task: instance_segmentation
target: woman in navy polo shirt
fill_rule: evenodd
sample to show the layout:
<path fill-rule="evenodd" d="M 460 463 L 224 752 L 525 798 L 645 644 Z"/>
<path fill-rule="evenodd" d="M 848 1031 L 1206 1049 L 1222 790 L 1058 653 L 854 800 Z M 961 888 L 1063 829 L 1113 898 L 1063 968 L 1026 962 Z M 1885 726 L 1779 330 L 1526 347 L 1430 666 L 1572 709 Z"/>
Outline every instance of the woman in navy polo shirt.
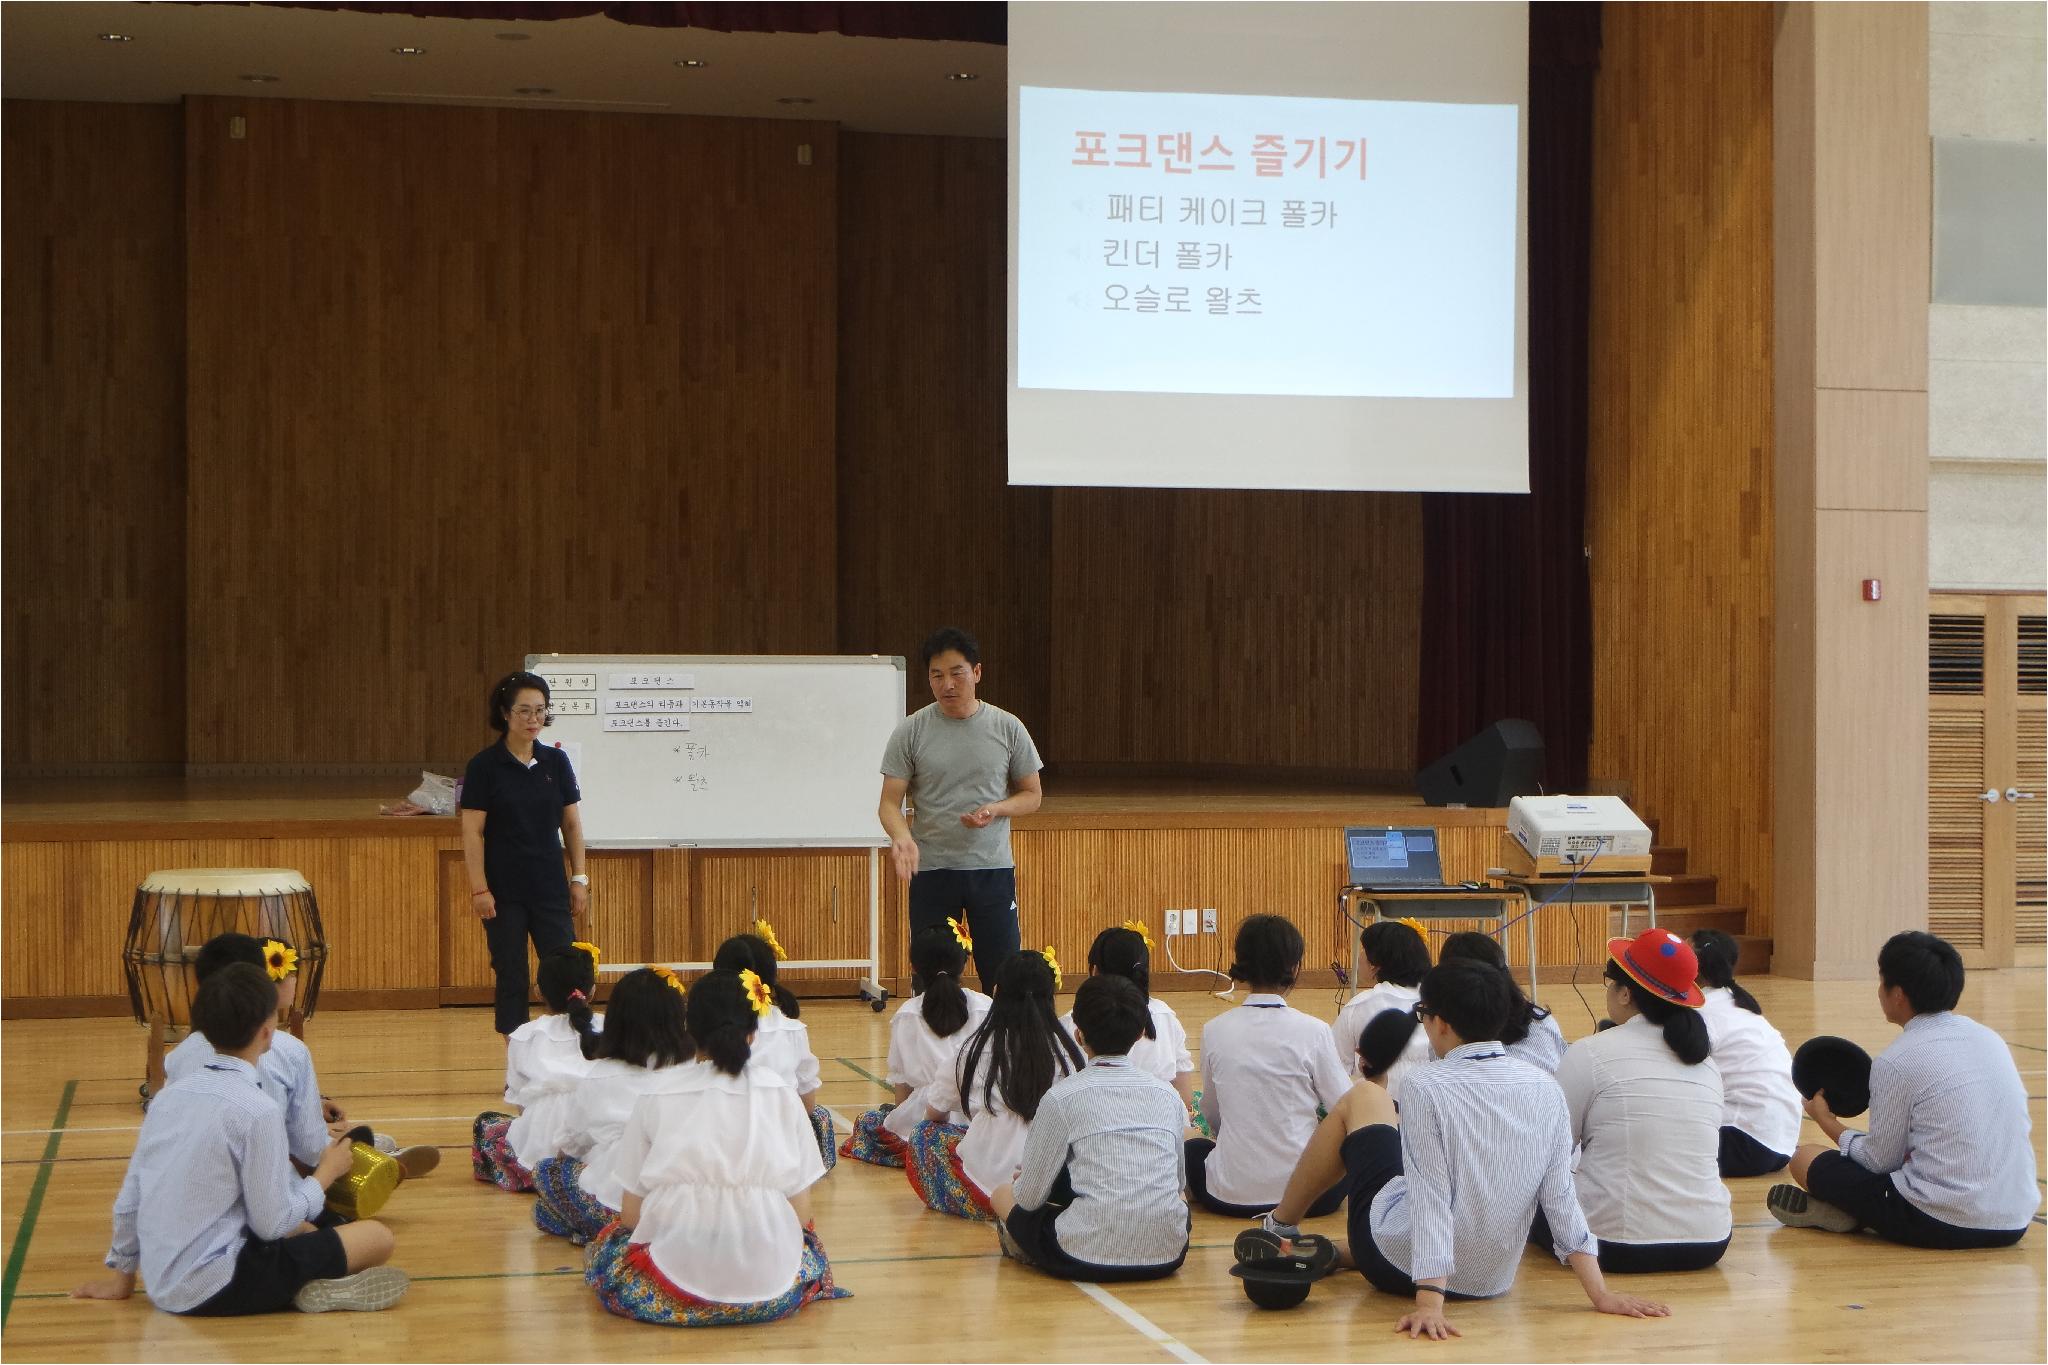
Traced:
<path fill-rule="evenodd" d="M 536 742 L 548 718 L 549 690 L 544 678 L 529 672 L 516 672 L 499 681 L 489 696 L 489 724 L 502 738 L 472 758 L 466 769 L 461 800 L 462 839 L 473 908 L 484 924 L 495 978 L 495 1027 L 507 1036 L 528 1020 L 529 975 L 526 941 L 530 937 L 539 955 L 570 946 L 588 915 L 588 881 L 579 809 L 580 793 L 568 757 L 559 749 Z M 565 843 L 575 875 L 565 875 L 562 854 Z"/>

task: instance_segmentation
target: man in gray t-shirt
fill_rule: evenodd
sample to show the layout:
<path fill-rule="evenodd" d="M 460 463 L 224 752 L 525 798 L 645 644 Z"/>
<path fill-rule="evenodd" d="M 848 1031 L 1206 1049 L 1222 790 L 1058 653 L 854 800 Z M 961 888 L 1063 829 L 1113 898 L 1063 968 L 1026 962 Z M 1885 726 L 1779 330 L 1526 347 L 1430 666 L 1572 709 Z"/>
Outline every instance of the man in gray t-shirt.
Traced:
<path fill-rule="evenodd" d="M 1013 858 L 1009 841 L 1010 817 L 1035 812 L 1042 798 L 1039 755 L 1024 725 L 1014 716 L 976 697 L 981 671 L 977 642 L 966 632 L 947 627 L 927 639 L 922 652 L 934 702 L 907 717 L 892 733 L 881 762 L 883 781 L 879 817 L 890 838 L 896 872 L 909 883 L 910 934 L 952 918 L 963 918 L 973 941 L 976 971 L 986 989 L 1005 960 L 1020 948 Z M 915 812 L 905 819 L 906 797 Z"/>

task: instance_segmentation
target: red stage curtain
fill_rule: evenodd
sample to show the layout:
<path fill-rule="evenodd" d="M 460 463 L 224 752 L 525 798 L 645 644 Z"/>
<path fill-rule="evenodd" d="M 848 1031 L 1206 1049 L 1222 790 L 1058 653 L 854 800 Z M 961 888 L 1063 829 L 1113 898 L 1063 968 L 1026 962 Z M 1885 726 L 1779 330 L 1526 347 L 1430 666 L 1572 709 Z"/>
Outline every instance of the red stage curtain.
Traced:
<path fill-rule="evenodd" d="M 1588 385 L 1593 98 L 1600 48 L 1600 6 L 1596 3 L 1542 3 L 1529 6 L 1530 38 L 1528 243 L 1530 495 L 1425 494 L 1422 499 L 1424 576 L 1416 764 L 1426 765 L 1499 717 L 1519 717 L 1535 723 L 1545 739 L 1548 790 L 1572 790 L 1585 782 L 1592 721 L 1589 576 L 1584 550 Z"/>

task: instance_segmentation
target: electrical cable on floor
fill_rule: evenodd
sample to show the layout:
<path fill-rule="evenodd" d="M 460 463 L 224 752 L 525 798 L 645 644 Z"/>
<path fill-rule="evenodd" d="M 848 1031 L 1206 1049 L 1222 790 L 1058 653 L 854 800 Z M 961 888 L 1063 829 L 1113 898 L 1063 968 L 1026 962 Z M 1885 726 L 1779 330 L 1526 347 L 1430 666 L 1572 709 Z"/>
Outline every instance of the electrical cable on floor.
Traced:
<path fill-rule="evenodd" d="M 1220 978 L 1228 983 L 1228 990 L 1209 992 L 1217 998 L 1233 1002 L 1236 983 L 1225 973 L 1207 968 L 1184 968 L 1178 962 L 1173 950 L 1176 935 L 1167 935 L 1164 940 L 1166 953 L 1170 964 L 1178 974 L 1204 974 Z"/>

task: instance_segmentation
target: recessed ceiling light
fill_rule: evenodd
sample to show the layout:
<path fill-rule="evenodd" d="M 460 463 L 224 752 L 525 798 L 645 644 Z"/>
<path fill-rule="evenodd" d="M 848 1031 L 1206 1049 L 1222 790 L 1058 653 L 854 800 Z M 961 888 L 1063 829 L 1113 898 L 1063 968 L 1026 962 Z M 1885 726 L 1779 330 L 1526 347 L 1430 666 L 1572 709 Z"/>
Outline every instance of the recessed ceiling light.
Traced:
<path fill-rule="evenodd" d="M 953 81 L 972 81 L 978 79 L 978 74 L 971 72 L 955 72 L 947 74 L 947 79 Z"/>
<path fill-rule="evenodd" d="M 390 50 L 394 55 L 412 56 L 425 55 L 427 50 L 422 47 L 401 45 L 394 47 Z"/>
<path fill-rule="evenodd" d="M 544 96 L 556 93 L 555 88 L 547 87 L 530 86 L 516 88 L 514 93 L 526 96 Z"/>
<path fill-rule="evenodd" d="M 813 105 L 816 101 L 810 97 L 778 97 L 777 102 L 784 105 Z"/>
<path fill-rule="evenodd" d="M 681 59 L 674 62 L 676 67 L 691 69 L 702 69 L 708 66 L 708 62 L 703 59 Z"/>
<path fill-rule="evenodd" d="M 132 36 L 127 34 L 114 32 L 102 32 L 97 35 L 100 40 L 109 42 L 124 43 L 132 41 Z"/>
<path fill-rule="evenodd" d="M 275 74 L 245 73 L 239 77 L 242 81 L 254 83 L 277 83 L 281 78 Z"/>
<path fill-rule="evenodd" d="M 493 35 L 497 40 L 512 42 L 525 41 L 529 40 L 533 35 L 524 32 L 509 31 L 497 33 Z"/>

